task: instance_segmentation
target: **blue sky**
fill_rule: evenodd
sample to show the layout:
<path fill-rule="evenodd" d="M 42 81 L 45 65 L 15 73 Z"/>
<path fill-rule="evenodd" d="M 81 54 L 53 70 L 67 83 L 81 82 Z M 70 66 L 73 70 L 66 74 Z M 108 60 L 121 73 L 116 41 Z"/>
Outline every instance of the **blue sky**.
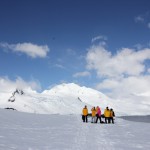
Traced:
<path fill-rule="evenodd" d="M 0 4 L 0 78 L 16 83 L 18 78 L 28 83 L 32 81 L 38 84 L 42 91 L 50 86 L 64 82 L 73 82 L 90 87 L 93 87 L 103 91 L 108 91 L 114 88 L 119 89 L 118 82 L 124 83 L 132 77 L 136 78 L 140 82 L 144 83 L 149 82 L 150 64 L 149 60 L 150 34 L 150 0 L 138 0 L 134 1 L 126 0 L 104 0 L 62 0 L 12 0 L 2 0 Z M 132 69 L 129 64 L 119 63 L 118 58 L 122 57 L 124 63 L 126 60 L 131 63 Z M 131 55 L 135 58 L 132 62 L 128 59 Z M 95 61 L 99 58 L 104 61 Z M 110 84 L 115 82 L 115 87 Z M 110 63 L 115 64 L 110 67 Z M 123 48 L 127 48 L 123 52 Z M 144 88 L 146 92 L 148 88 Z M 106 63 L 112 60 L 109 64 Z M 148 50 L 144 51 L 146 47 Z M 140 57 L 138 54 L 141 52 Z M 123 66 L 127 65 L 126 68 Z"/>

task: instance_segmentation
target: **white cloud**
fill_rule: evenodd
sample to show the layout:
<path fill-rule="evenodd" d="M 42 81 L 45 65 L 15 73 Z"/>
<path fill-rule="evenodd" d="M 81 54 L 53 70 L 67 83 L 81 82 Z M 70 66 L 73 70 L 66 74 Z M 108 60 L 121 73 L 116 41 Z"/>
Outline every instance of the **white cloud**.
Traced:
<path fill-rule="evenodd" d="M 150 21 L 147 25 L 150 30 Z"/>
<path fill-rule="evenodd" d="M 97 89 L 104 90 L 110 90 L 111 96 L 115 98 L 136 96 L 138 95 L 142 95 L 144 93 L 148 93 L 150 94 L 149 88 L 150 82 L 150 76 L 148 75 L 143 75 L 139 76 L 131 76 L 126 78 L 114 79 L 116 78 L 110 79 L 106 79 L 102 82 L 97 85 Z"/>
<path fill-rule="evenodd" d="M 68 50 L 67 48 L 67 54 L 70 55 L 76 55 L 76 54 L 75 50 L 69 48 Z"/>
<path fill-rule="evenodd" d="M 41 57 L 42 58 L 46 57 L 48 52 L 49 52 L 49 49 L 47 45 L 38 45 L 31 43 L 22 43 L 12 44 L 4 43 L 0 43 L 0 47 L 3 47 L 1 48 L 12 50 L 14 52 L 19 52 L 24 53 L 29 56 L 33 58 Z"/>
<path fill-rule="evenodd" d="M 100 35 L 98 36 L 97 36 L 93 38 L 92 39 L 91 41 L 92 43 L 98 40 L 107 40 L 107 37 L 105 36 Z"/>
<path fill-rule="evenodd" d="M 87 65 L 87 69 L 91 70 L 95 70 L 97 73 L 98 77 L 116 77 L 124 75 L 124 76 L 135 75 L 139 75 L 145 71 L 146 71 L 146 69 L 144 63 L 145 60 L 150 59 L 150 50 L 149 48 L 138 51 L 134 50 L 135 49 L 124 48 L 119 51 L 114 55 L 103 46 L 101 45 L 95 46 L 95 45 L 88 49 L 88 52 L 86 56 Z"/>
<path fill-rule="evenodd" d="M 134 18 L 136 23 L 140 23 L 144 25 L 150 29 L 150 15 L 149 11 L 147 12 L 142 14 Z"/>
<path fill-rule="evenodd" d="M 65 69 L 65 67 L 63 65 L 59 64 L 55 64 L 55 67 L 63 69 Z"/>
<path fill-rule="evenodd" d="M 77 78 L 80 77 L 84 77 L 92 75 L 89 73 L 91 72 L 85 71 L 83 72 L 79 72 L 74 74 L 73 77 Z"/>
<path fill-rule="evenodd" d="M 144 46 L 141 44 L 135 44 L 134 47 L 138 50 L 142 49 Z"/>
<path fill-rule="evenodd" d="M 138 16 L 136 17 L 135 18 L 135 22 L 144 22 L 144 20 L 145 20 L 143 16 Z"/>
<path fill-rule="evenodd" d="M 13 92 L 16 88 L 21 89 L 27 91 L 33 92 L 35 90 L 39 90 L 41 89 L 40 84 L 34 81 L 28 81 L 28 82 L 23 80 L 22 78 L 18 77 L 17 76 L 16 80 L 11 80 L 7 77 L 0 77 L 0 92 Z"/>
<path fill-rule="evenodd" d="M 133 104 L 139 103 L 150 103 L 150 102 L 141 99 L 141 101 L 139 96 L 145 96 L 150 95 L 149 86 L 150 88 L 150 70 L 145 62 L 146 60 L 150 60 L 150 48 L 144 48 L 138 51 L 134 49 L 127 48 L 123 48 L 121 49 L 117 52 L 115 54 L 109 51 L 102 45 L 92 45 L 88 50 L 86 57 L 87 66 L 87 70 L 92 70 L 96 71 L 99 82 L 97 82 L 96 89 L 97 89 L 103 92 L 111 97 L 115 99 L 123 100 L 124 103 L 128 101 L 128 102 L 132 101 L 131 104 L 133 101 Z"/>

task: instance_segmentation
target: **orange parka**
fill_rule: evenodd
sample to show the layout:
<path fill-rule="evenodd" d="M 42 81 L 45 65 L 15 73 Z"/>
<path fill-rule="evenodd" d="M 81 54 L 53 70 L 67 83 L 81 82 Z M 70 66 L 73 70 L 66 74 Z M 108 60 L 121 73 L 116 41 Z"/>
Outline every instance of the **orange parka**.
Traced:
<path fill-rule="evenodd" d="M 115 117 L 114 111 L 110 110 L 110 117 Z"/>

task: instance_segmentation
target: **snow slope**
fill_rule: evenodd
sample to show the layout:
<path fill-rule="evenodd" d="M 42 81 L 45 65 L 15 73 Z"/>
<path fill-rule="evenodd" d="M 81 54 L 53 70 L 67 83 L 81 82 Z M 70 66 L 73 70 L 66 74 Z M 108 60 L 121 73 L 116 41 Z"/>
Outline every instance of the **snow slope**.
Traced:
<path fill-rule="evenodd" d="M 102 93 L 96 90 L 89 88 L 88 88 L 84 86 L 82 87 L 76 84 L 72 83 L 67 84 L 63 83 L 65 84 L 58 85 L 49 90 L 44 90 L 42 94 L 44 94 L 52 96 L 52 97 L 56 95 L 60 97 L 65 97 L 65 99 L 71 100 L 77 98 L 82 102 L 83 102 L 92 106 L 96 106 L 98 105 L 102 108 L 104 109 L 106 106 L 113 106 L 113 104 L 112 99 L 108 97 Z"/>
<path fill-rule="evenodd" d="M 93 149 L 96 150 L 135 150 L 146 149 L 146 150 L 150 149 L 150 132 L 148 132 L 150 129 L 150 123 L 135 122 L 127 121 L 120 118 L 115 118 L 115 124 L 100 124 L 82 123 L 80 115 L 41 115 L 37 114 L 21 113 L 16 111 L 0 110 L 0 149 L 3 150 L 89 150 Z"/>
<path fill-rule="evenodd" d="M 2 97 L 0 97 L 0 107 L 3 108 L 13 108 L 19 111 L 35 113 L 54 114 L 81 114 L 82 110 L 82 108 L 86 105 L 90 108 L 93 106 L 91 105 L 95 106 L 99 105 L 103 108 L 105 108 L 110 101 L 108 97 L 101 93 L 95 90 L 89 88 L 83 87 L 81 87 L 73 83 L 69 83 L 71 84 L 64 84 L 58 85 L 49 90 L 46 90 L 41 93 L 34 92 L 30 93 L 31 92 L 25 92 L 21 90 L 17 90 L 12 93 L 3 93 Z"/>
<path fill-rule="evenodd" d="M 1 101 L 1 108 L 13 108 L 19 111 L 34 113 L 47 114 L 73 114 L 71 113 L 77 114 L 81 113 L 81 110 L 84 106 L 86 104 L 80 101 L 76 98 L 77 99 L 71 99 L 71 101 L 68 101 L 68 99 L 65 99 L 62 97 L 55 96 L 51 97 L 50 95 L 46 95 L 37 93 L 27 94 L 25 93 L 24 95 L 16 94 L 15 97 L 15 101 L 13 102 L 11 102 L 7 100 L 2 103 Z"/>

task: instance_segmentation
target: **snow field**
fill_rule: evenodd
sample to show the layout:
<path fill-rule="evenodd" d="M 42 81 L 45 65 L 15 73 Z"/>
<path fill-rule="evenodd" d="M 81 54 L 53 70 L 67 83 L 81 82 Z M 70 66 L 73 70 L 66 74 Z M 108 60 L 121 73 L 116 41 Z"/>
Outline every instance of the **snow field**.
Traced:
<path fill-rule="evenodd" d="M 149 123 L 133 122 L 121 119 L 116 117 L 115 124 L 91 124 L 89 119 L 89 123 L 83 123 L 80 115 L 41 115 L 35 114 L 21 113 L 16 111 L 8 110 L 0 110 L 0 150 L 92 150 L 90 149 L 99 150 L 122 150 L 126 149 L 130 150 L 145 149 L 150 149 L 150 140 L 149 142 L 150 136 L 150 127 Z"/>

